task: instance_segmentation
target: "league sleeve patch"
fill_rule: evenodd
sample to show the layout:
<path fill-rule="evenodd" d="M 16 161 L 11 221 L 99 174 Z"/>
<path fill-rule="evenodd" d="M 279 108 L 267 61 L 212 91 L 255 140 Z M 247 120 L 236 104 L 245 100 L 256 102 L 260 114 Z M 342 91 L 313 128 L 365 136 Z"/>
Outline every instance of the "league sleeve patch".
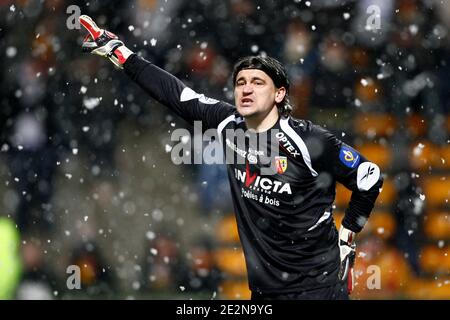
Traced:
<path fill-rule="evenodd" d="M 349 147 L 343 145 L 340 150 L 339 157 L 340 161 L 346 166 L 350 168 L 356 168 L 360 161 L 360 156 L 356 151 Z"/>

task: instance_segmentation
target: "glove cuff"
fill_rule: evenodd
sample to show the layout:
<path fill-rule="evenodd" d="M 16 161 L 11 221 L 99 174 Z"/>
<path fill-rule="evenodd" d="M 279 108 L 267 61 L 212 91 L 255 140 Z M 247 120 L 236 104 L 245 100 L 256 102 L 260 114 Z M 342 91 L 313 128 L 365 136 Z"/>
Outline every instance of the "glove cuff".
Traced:
<path fill-rule="evenodd" d="M 126 61 L 134 52 L 129 49 L 124 45 L 120 46 L 114 50 L 114 54 L 116 55 L 118 62 L 121 65 L 123 65 Z"/>
<path fill-rule="evenodd" d="M 356 236 L 356 233 L 346 228 L 341 225 L 339 233 L 339 237 L 340 241 L 343 241 L 350 245 L 353 244 Z"/>

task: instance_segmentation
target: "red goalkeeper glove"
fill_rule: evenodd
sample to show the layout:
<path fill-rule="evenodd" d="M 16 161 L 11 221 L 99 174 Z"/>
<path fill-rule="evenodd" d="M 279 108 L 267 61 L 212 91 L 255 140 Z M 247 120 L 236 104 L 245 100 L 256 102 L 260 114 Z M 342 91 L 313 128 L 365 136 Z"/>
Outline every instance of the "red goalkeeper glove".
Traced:
<path fill-rule="evenodd" d="M 104 29 L 100 29 L 90 17 L 86 15 L 81 15 L 78 20 L 89 33 L 85 38 L 82 45 L 82 51 L 98 55 L 107 58 L 111 61 L 118 67 L 122 69 L 125 62 L 133 52 L 126 47 L 118 38 L 115 34 Z"/>

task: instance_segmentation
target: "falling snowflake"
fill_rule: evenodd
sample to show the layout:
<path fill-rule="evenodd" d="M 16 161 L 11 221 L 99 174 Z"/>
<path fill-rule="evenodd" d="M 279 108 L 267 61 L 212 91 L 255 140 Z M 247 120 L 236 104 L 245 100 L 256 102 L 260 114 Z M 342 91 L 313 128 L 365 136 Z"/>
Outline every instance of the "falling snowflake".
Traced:
<path fill-rule="evenodd" d="M 96 97 L 90 98 L 85 97 L 83 100 L 83 105 L 87 108 L 85 109 L 91 110 L 98 106 L 99 105 L 101 100 L 102 100 L 100 96 L 100 98 L 94 98 Z"/>
<path fill-rule="evenodd" d="M 149 230 L 146 234 L 146 238 L 150 240 L 156 239 L 155 238 L 156 236 L 154 232 L 150 231 Z"/>
<path fill-rule="evenodd" d="M 182 136 L 181 139 L 180 139 L 183 144 L 187 144 L 190 140 L 190 136 L 188 135 L 184 135 L 186 136 Z"/>
<path fill-rule="evenodd" d="M 8 58 L 13 58 L 17 53 L 17 49 L 15 47 L 11 47 L 11 46 L 6 49 L 6 54 Z"/>
<path fill-rule="evenodd" d="M 138 281 L 134 281 L 132 284 L 132 288 L 135 290 L 139 290 L 140 288 L 140 283 Z"/>
<path fill-rule="evenodd" d="M 425 145 L 421 143 L 419 143 L 413 150 L 414 157 L 415 156 L 420 156 L 422 153 L 423 148 L 424 150 Z"/>

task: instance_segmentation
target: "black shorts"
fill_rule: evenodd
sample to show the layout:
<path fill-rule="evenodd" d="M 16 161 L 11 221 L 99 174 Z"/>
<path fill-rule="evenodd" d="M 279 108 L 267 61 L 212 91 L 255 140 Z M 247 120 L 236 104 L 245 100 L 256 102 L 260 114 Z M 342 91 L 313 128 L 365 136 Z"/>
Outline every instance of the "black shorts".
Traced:
<path fill-rule="evenodd" d="M 344 285 L 341 283 L 337 283 L 336 285 L 332 286 L 315 289 L 308 290 L 289 293 L 264 293 L 252 292 L 251 300 L 256 300 L 349 300 L 349 297 L 346 285 Z"/>

